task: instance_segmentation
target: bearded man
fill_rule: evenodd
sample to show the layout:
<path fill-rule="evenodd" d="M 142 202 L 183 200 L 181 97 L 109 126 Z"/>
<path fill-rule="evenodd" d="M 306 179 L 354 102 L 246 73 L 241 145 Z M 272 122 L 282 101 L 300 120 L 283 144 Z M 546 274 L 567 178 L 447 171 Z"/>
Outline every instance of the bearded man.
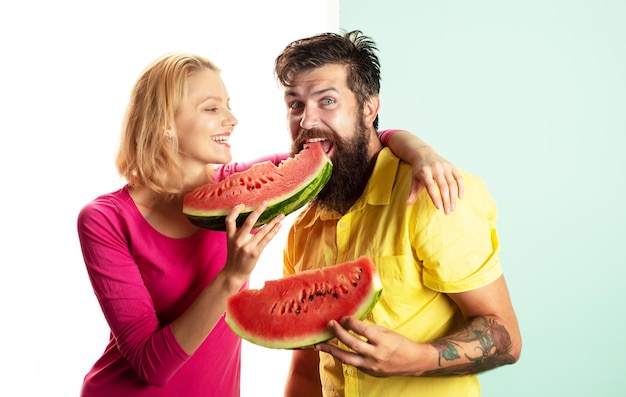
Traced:
<path fill-rule="evenodd" d="M 310 269 L 331 266 L 366 255 L 374 260 L 383 285 L 383 295 L 366 319 L 346 318 L 328 323 L 336 338 L 309 349 L 294 350 L 284 395 L 297 397 L 318 396 L 480 396 L 478 373 L 518 361 L 522 345 L 518 323 L 505 282 L 499 256 L 499 243 L 496 230 L 497 207 L 484 184 L 478 177 L 462 172 L 466 193 L 451 214 L 436 210 L 423 189 L 413 204 L 407 205 L 406 198 L 410 190 L 411 167 L 382 146 L 377 136 L 380 81 L 380 67 L 374 42 L 357 30 L 341 35 L 329 33 L 298 40 L 288 45 L 276 59 L 275 72 L 283 87 L 289 127 L 293 140 L 293 151 L 297 152 L 308 142 L 321 141 L 334 166 L 330 180 L 318 197 L 299 214 L 290 230 L 284 254 L 285 261 L 284 274 L 288 275 Z"/>

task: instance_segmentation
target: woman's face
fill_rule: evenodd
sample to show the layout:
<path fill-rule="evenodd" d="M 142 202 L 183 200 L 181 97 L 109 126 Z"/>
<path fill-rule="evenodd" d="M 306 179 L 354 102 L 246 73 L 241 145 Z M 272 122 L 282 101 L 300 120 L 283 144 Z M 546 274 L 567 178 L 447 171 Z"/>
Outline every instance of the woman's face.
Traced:
<path fill-rule="evenodd" d="M 184 99 L 175 116 L 175 124 L 178 141 L 179 153 L 184 167 L 204 167 L 208 164 L 227 164 L 233 159 L 228 141 L 234 127 L 238 121 L 229 109 L 229 97 L 223 81 L 218 73 L 208 69 L 191 73 L 188 77 L 188 96 Z"/>

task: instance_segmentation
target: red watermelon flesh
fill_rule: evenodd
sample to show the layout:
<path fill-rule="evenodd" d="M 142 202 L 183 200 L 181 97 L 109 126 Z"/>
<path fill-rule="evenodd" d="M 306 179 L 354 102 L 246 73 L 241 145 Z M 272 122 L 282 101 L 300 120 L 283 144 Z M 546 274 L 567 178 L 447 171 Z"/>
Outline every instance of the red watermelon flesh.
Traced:
<path fill-rule="evenodd" d="M 254 165 L 247 170 L 235 173 L 220 182 L 207 184 L 199 187 L 186 195 L 183 202 L 183 212 L 193 224 L 211 230 L 225 230 L 225 216 L 236 204 L 244 204 L 245 208 L 238 217 L 236 223 L 240 227 L 251 212 L 265 200 L 269 205 L 253 226 L 257 227 L 266 223 L 280 213 L 287 215 L 302 207 L 316 196 L 329 180 L 332 170 L 332 163 L 325 153 L 321 142 L 309 143 L 299 154 L 285 160 L 278 166 L 268 161 Z"/>
<path fill-rule="evenodd" d="M 277 280 L 267 281 L 261 289 L 244 290 L 232 296 L 227 302 L 226 321 L 233 331 L 245 340 L 264 347 L 282 349 L 294 349 L 307 347 L 331 339 L 334 335 L 327 329 L 328 322 L 332 319 L 339 321 L 343 316 L 355 316 L 361 319 L 367 315 L 378 301 L 382 292 L 382 286 L 374 263 L 371 258 L 364 256 L 355 260 L 320 269 L 309 270 Z"/>

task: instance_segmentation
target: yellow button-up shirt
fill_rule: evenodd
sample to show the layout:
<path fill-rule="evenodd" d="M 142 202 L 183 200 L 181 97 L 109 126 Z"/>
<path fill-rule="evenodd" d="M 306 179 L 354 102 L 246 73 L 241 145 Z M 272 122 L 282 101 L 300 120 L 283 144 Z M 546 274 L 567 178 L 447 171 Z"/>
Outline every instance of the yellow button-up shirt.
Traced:
<path fill-rule="evenodd" d="M 412 177 L 410 165 L 402 162 L 386 148 L 380 152 L 372 175 L 363 194 L 345 215 L 322 210 L 315 205 L 305 208 L 297 217 L 289 233 L 284 255 L 286 275 L 313 268 L 320 268 L 355 259 L 365 254 L 373 258 L 383 285 L 383 295 L 366 320 L 397 332 L 414 341 L 427 342 L 451 333 L 464 321 L 459 309 L 445 294 L 475 289 L 495 281 L 502 273 L 498 252 L 498 240 L 496 230 L 496 205 L 481 179 L 463 172 L 465 195 L 451 214 L 447 215 L 435 208 L 425 190 L 421 191 L 416 202 L 410 206 L 406 205 Z M 320 353 L 320 371 L 324 396 L 396 397 L 405 396 L 480 396 L 480 388 L 477 376 L 439 377 L 372 377 L 338 361 L 326 353 Z"/>

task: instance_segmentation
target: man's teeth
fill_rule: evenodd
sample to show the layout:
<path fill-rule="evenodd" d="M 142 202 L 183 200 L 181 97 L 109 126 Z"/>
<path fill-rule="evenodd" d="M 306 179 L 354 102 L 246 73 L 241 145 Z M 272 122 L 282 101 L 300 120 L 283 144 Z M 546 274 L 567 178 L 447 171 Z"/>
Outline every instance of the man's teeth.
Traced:
<path fill-rule="evenodd" d="M 229 137 L 225 136 L 221 136 L 219 137 L 212 137 L 213 142 L 214 141 L 221 142 L 225 142 L 229 140 Z"/>
<path fill-rule="evenodd" d="M 323 138 L 310 138 L 312 139 L 307 139 L 306 143 L 321 142 L 327 140 Z"/>

